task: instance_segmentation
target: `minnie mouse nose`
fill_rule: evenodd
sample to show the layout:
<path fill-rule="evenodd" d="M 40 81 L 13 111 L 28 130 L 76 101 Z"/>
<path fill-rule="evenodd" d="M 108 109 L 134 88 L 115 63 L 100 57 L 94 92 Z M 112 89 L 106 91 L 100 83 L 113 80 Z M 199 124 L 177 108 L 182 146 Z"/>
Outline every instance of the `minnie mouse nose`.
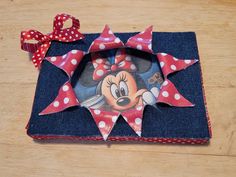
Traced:
<path fill-rule="evenodd" d="M 111 67 L 111 71 L 116 71 L 117 69 L 117 65 L 115 64 L 114 63 Z"/>
<path fill-rule="evenodd" d="M 120 106 L 124 106 L 130 103 L 130 99 L 126 97 L 122 97 L 124 98 L 121 98 L 117 100 L 117 104 Z"/>

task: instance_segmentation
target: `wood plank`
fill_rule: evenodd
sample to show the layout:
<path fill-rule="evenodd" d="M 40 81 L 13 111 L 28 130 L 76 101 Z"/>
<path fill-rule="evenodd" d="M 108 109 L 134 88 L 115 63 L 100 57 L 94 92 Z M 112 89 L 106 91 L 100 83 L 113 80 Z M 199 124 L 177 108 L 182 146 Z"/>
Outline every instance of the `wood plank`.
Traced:
<path fill-rule="evenodd" d="M 155 176 L 162 177 L 172 176 L 181 177 L 185 177 L 190 176 L 194 177 L 205 176 L 209 177 L 212 176 L 216 177 L 225 176 L 235 176 L 236 157 L 219 156 L 211 155 L 191 155 L 185 154 L 163 153 L 148 151 L 144 152 L 136 151 L 131 151 L 127 149 L 121 150 L 115 150 L 108 147 L 105 149 L 99 145 L 96 149 L 90 148 L 77 149 L 70 145 L 63 145 L 65 144 L 55 145 L 50 147 L 38 144 L 34 144 L 32 147 L 26 146 L 20 146 L 8 145 L 2 144 L 0 150 L 0 156 L 2 160 L 0 163 L 0 176 L 8 176 L 21 177 L 22 175 L 31 177 L 42 176 L 72 176 L 89 177 L 93 176 L 100 177 L 112 176 L 117 177 L 123 176 L 128 177 L 142 177 L 140 176 L 151 177 Z"/>

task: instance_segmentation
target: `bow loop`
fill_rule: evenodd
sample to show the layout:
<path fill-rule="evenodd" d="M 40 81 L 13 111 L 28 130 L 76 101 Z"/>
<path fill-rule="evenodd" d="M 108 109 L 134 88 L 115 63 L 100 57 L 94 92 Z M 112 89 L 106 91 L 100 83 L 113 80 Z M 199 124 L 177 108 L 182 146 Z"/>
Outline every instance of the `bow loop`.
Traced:
<path fill-rule="evenodd" d="M 51 36 L 49 37 L 52 37 L 52 40 L 58 40 L 64 42 L 70 42 L 75 41 L 81 39 L 85 38 L 84 37 L 78 30 L 80 27 L 80 21 L 74 17 L 70 15 L 66 14 L 58 14 L 54 19 L 53 28 L 53 32 Z M 63 28 L 66 21 L 68 21 L 71 20 L 72 22 L 72 26 L 67 28 Z"/>
<path fill-rule="evenodd" d="M 92 62 L 95 69 L 93 73 L 93 79 L 96 80 L 100 80 L 104 78 L 104 77 L 112 72 L 123 70 L 126 70 L 132 72 L 136 71 L 137 68 L 136 67 L 131 60 L 131 57 L 125 53 L 125 49 L 121 48 L 123 49 L 119 49 L 116 54 L 114 64 L 111 64 L 108 60 L 107 58 L 103 58 L 99 53 L 94 53 L 91 55 L 92 59 Z"/>
<path fill-rule="evenodd" d="M 77 29 L 81 28 L 80 27 L 80 23 L 79 20 L 72 16 L 67 14 L 59 14 L 55 16 L 54 21 L 54 30 L 53 28 L 54 32 L 56 30 L 63 30 L 63 26 L 66 21 L 70 19 L 72 20 L 72 24 L 71 28 L 73 27 Z"/>
<path fill-rule="evenodd" d="M 40 32 L 36 30 L 32 30 L 24 31 L 21 32 L 21 49 L 27 51 L 31 53 L 33 53 L 32 58 L 32 62 L 34 63 L 35 67 L 40 67 L 40 65 L 46 54 L 50 46 L 52 40 L 55 40 L 63 42 L 71 42 L 82 39 L 85 37 L 77 30 L 80 28 L 80 24 L 79 20 L 74 17 L 70 15 L 64 14 L 59 14 L 54 18 L 53 31 L 53 32 L 46 34 L 45 35 Z M 72 22 L 72 26 L 68 28 L 63 28 L 64 23 L 71 18 Z"/>
<path fill-rule="evenodd" d="M 46 35 L 45 35 L 40 32 L 36 30 L 31 30 L 27 31 L 22 31 L 21 34 L 21 49 L 32 53 L 36 52 L 41 45 L 46 41 L 48 41 L 51 39 Z"/>

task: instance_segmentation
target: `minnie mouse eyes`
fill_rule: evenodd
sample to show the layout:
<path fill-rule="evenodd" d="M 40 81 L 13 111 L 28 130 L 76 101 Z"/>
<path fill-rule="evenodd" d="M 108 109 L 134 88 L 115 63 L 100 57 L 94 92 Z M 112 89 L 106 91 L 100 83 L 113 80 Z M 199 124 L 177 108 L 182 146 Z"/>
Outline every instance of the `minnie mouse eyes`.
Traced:
<path fill-rule="evenodd" d="M 128 87 L 125 81 L 120 81 L 119 84 L 119 89 L 118 87 L 115 83 L 111 84 L 110 89 L 110 91 L 112 95 L 115 99 L 119 99 L 117 98 L 124 96 L 128 96 Z"/>
<path fill-rule="evenodd" d="M 116 84 L 113 83 L 110 87 L 110 91 L 112 95 L 115 99 L 118 99 L 120 96 L 120 92 Z"/>
<path fill-rule="evenodd" d="M 120 97 L 124 96 L 128 96 L 128 86 L 126 82 L 129 80 L 126 79 L 126 75 L 122 73 L 119 77 L 121 78 L 119 78 L 119 82 L 118 86 L 117 84 L 113 82 L 111 78 L 108 78 L 107 82 L 108 86 L 106 87 L 110 87 L 110 92 L 112 96 L 116 99 L 118 99 Z"/>
<path fill-rule="evenodd" d="M 125 81 L 120 81 L 119 85 L 120 91 L 122 96 L 128 96 L 128 87 Z"/>

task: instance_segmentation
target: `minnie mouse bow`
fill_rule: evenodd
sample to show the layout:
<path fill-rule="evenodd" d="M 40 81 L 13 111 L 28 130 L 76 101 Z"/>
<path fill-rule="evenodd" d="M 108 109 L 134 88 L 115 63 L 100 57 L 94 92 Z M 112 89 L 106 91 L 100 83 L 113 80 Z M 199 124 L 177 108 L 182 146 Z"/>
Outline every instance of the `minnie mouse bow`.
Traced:
<path fill-rule="evenodd" d="M 111 64 L 107 59 L 103 58 L 98 54 L 100 53 L 92 53 L 92 62 L 95 69 L 93 73 L 93 80 L 101 80 L 105 76 L 113 72 L 121 70 L 126 70 L 132 72 L 136 71 L 137 68 L 136 67 L 131 60 L 131 57 L 126 55 L 125 50 L 126 49 L 123 49 L 119 50 L 119 55 L 116 55 L 115 62 L 114 64 Z"/>

